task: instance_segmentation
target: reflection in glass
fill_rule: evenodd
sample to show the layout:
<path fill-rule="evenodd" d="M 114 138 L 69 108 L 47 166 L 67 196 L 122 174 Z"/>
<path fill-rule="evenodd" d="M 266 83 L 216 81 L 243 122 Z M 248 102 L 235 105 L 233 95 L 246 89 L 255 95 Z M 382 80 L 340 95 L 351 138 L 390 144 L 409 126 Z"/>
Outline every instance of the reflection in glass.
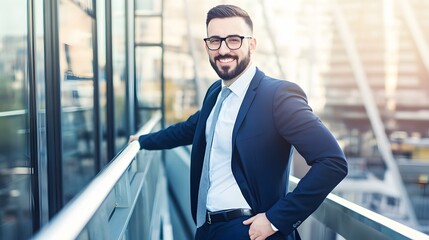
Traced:
<path fill-rule="evenodd" d="M 100 122 L 101 126 L 102 136 L 100 151 L 100 158 L 101 166 L 108 162 L 107 155 L 107 106 L 106 87 L 107 89 L 106 76 L 106 27 L 105 4 L 105 0 L 97 0 L 96 6 L 97 8 L 96 14 L 97 13 L 97 40 L 98 48 L 97 46 L 98 56 L 98 80 L 99 94 L 100 116 Z"/>
<path fill-rule="evenodd" d="M 161 87 L 161 79 L 162 49 L 159 47 L 141 47 L 136 50 L 136 91 L 138 104 L 139 108 L 143 108 L 149 109 L 145 112 L 139 111 L 140 123 L 145 123 L 150 117 L 151 109 L 161 108 L 161 100 L 162 96 Z"/>
<path fill-rule="evenodd" d="M 136 52 L 136 64 L 137 86 L 137 95 L 138 101 L 140 106 L 147 107 L 160 107 L 161 101 L 161 47 L 147 47 L 145 48 L 139 48 Z"/>
<path fill-rule="evenodd" d="M 126 94 L 126 80 L 127 76 L 126 69 L 126 42 L 125 7 L 125 2 L 122 0 L 112 0 L 112 48 L 113 70 L 114 105 L 114 109 L 115 149 L 118 153 L 127 143 L 128 137 L 126 114 L 125 98 Z"/>
<path fill-rule="evenodd" d="M 40 218 L 41 225 L 46 224 L 49 220 L 48 185 L 48 171 L 47 148 L 46 125 L 46 113 L 45 98 L 46 94 L 45 81 L 44 45 L 43 12 L 43 0 L 38 0 L 34 2 L 34 21 L 35 25 L 34 29 L 35 41 L 34 45 L 35 47 L 35 58 L 34 65 L 35 73 L 36 89 L 37 129 L 38 142 L 37 151 L 38 170 L 39 204 Z M 32 128 L 30 131 L 34 131 Z"/>
<path fill-rule="evenodd" d="M 160 43 L 161 41 L 161 30 L 162 32 L 161 23 L 161 18 L 159 17 L 138 17 L 137 19 L 136 17 L 135 33 L 136 43 Z"/>
<path fill-rule="evenodd" d="M 136 1 L 136 7 L 135 5 L 136 10 L 138 13 L 149 14 L 159 14 L 161 13 L 162 5 L 162 1 L 156 0 L 147 0 L 143 1 Z"/>
<path fill-rule="evenodd" d="M 0 239 L 28 239 L 32 232 L 32 216 L 31 167 L 31 160 L 29 157 L 28 110 L 28 86 L 27 69 L 28 57 L 27 40 L 28 36 L 27 29 L 27 8 L 26 1 L 12 1 L 7 3 L 3 2 L 0 5 L 0 50 L 0 162 Z"/>
<path fill-rule="evenodd" d="M 63 152 L 63 178 L 64 200 L 67 202 L 88 183 L 95 174 L 94 143 L 94 138 L 93 133 L 94 127 L 93 114 L 94 102 L 93 98 L 94 86 L 93 53 L 92 18 L 80 6 L 75 4 L 71 1 L 61 1 L 59 9 L 60 31 L 60 67 L 62 86 L 62 130 Z"/>

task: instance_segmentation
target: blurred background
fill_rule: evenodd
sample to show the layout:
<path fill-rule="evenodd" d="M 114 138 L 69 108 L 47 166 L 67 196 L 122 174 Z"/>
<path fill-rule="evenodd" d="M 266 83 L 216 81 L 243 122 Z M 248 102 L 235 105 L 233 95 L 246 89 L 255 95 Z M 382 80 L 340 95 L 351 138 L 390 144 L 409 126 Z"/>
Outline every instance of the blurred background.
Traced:
<path fill-rule="evenodd" d="M 206 36 L 205 27 L 206 10 L 217 4 L 235 4 L 247 10 L 253 19 L 255 26 L 254 36 L 259 44 L 253 62 L 268 75 L 298 83 L 307 93 L 310 105 L 334 134 L 345 152 L 349 163 L 349 176 L 336 189 L 337 194 L 362 206 L 429 233 L 429 195 L 427 187 L 429 174 L 429 20 L 424 13 L 429 10 L 429 1 L 423 0 L 370 0 L 358 1 L 352 0 L 248 1 L 167 1 L 165 3 L 165 75 L 167 83 L 171 81 L 171 89 L 167 87 L 167 122 L 172 123 L 184 119 L 200 105 L 204 91 L 217 77 L 209 64 L 202 40 Z M 307 168 L 295 153 L 294 176 L 303 177 Z"/>
<path fill-rule="evenodd" d="M 358 1 L 349 0 L 255 1 L 187 1 L 182 2 L 170 1 L 165 2 L 165 31 L 166 55 L 165 73 L 166 81 L 176 82 L 180 79 L 188 79 L 190 83 L 185 85 L 173 84 L 174 90 L 167 94 L 167 99 L 171 97 L 174 104 L 167 105 L 167 121 L 171 123 L 186 118 L 188 109 L 192 113 L 195 94 L 199 97 L 204 94 L 207 87 L 216 77 L 208 62 L 201 38 L 205 36 L 205 10 L 218 3 L 236 4 L 247 10 L 252 17 L 255 25 L 255 34 L 258 44 L 254 60 L 257 66 L 268 75 L 298 83 L 307 93 L 310 105 L 334 134 L 348 157 L 350 171 L 347 178 L 336 190 L 339 195 L 374 211 L 427 232 L 429 231 L 429 196 L 427 188 L 429 170 L 429 20 L 425 13 L 429 8 L 429 1 L 421 0 L 402 1 L 398 0 Z M 301 177 L 307 169 L 296 155 L 294 175 Z M 201 98 L 197 98 L 196 109 L 200 104 Z"/>
<path fill-rule="evenodd" d="M 254 21 L 254 36 L 258 43 L 253 63 L 270 76 L 298 83 L 306 92 L 312 108 L 333 133 L 346 154 L 349 164 L 349 175 L 335 190 L 336 194 L 371 210 L 429 234 L 429 71 L 429 0 L 251 0 L 229 1 L 173 0 L 106 0 L 9 1 L 1 0 L 0 8 L 0 239 L 27 239 L 74 197 L 127 145 L 128 136 L 145 124 L 158 110 L 163 112 L 164 126 L 183 120 L 199 108 L 208 86 L 218 78 L 209 63 L 203 40 L 206 35 L 205 17 L 208 10 L 217 4 L 235 4 L 248 11 Z M 309 168 L 296 152 L 293 174 L 301 178 Z"/>

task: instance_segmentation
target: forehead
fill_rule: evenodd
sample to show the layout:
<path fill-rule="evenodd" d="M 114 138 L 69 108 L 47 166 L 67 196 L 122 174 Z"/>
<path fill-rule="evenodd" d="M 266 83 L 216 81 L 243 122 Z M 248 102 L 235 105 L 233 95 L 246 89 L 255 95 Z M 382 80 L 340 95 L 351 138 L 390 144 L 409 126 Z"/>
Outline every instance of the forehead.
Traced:
<path fill-rule="evenodd" d="M 209 37 L 212 36 L 217 36 L 224 37 L 230 35 L 246 35 L 246 36 L 251 34 L 249 26 L 246 23 L 243 18 L 239 17 L 233 17 L 229 18 L 218 18 L 212 19 L 209 23 L 207 27 L 207 34 Z"/>

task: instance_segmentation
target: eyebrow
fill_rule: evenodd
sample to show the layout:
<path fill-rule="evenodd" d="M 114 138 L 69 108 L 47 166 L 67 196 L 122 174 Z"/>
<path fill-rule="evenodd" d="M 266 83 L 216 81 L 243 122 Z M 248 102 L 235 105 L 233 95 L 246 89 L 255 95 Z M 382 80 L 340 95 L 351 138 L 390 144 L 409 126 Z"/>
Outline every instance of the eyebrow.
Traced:
<path fill-rule="evenodd" d="M 227 35 L 225 38 L 234 36 L 244 36 L 246 35 L 232 34 L 231 35 Z M 208 38 L 216 37 L 217 38 L 223 38 L 225 37 L 222 37 L 218 35 L 215 35 L 207 37 Z"/>

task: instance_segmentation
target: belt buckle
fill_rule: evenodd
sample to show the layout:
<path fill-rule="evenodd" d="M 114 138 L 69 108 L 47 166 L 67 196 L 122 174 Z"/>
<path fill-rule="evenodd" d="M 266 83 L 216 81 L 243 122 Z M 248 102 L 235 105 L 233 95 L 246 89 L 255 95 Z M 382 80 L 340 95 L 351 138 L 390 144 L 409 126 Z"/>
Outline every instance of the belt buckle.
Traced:
<path fill-rule="evenodd" d="M 211 221 L 211 217 L 210 212 L 207 212 L 207 219 L 208 217 L 207 223 L 209 224 L 213 223 Z"/>

